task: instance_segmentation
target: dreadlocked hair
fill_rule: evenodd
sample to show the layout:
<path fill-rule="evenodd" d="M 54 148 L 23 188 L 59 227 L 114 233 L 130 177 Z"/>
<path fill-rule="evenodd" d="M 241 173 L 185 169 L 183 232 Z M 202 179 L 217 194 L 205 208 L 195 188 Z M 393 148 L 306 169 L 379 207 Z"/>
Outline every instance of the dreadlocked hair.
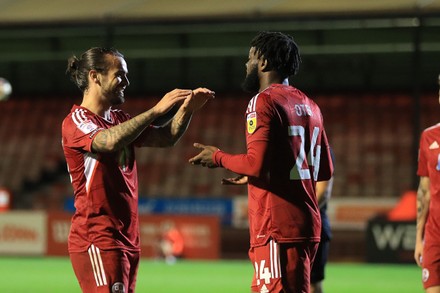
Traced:
<path fill-rule="evenodd" d="M 251 42 L 251 46 L 254 47 L 258 55 L 258 59 L 262 57 L 267 60 L 270 69 L 277 72 L 284 78 L 295 75 L 298 71 L 301 60 L 299 49 L 293 38 L 289 35 L 278 32 L 260 32 Z"/>

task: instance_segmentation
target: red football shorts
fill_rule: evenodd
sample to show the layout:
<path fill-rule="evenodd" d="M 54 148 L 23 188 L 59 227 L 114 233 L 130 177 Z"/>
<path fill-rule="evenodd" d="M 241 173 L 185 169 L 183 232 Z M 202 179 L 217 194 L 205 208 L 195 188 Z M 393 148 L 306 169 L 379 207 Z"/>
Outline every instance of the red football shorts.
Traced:
<path fill-rule="evenodd" d="M 423 250 L 422 269 L 422 277 L 423 285 L 425 289 L 435 286 L 440 286 L 440 243 L 433 243 L 425 242 Z"/>
<path fill-rule="evenodd" d="M 257 247 L 249 249 L 249 257 L 254 266 L 255 271 L 251 286 L 252 292 L 265 293 L 274 292 L 297 293 L 308 293 L 310 290 L 310 279 L 311 267 L 318 247 L 318 243 L 277 243 L 272 239 L 264 246 Z"/>
<path fill-rule="evenodd" d="M 83 293 L 130 293 L 135 291 L 135 288 L 140 252 L 130 252 L 118 250 L 101 250 L 92 244 L 89 248 L 87 252 L 74 253 L 70 253 L 70 257 L 73 268 Z"/>

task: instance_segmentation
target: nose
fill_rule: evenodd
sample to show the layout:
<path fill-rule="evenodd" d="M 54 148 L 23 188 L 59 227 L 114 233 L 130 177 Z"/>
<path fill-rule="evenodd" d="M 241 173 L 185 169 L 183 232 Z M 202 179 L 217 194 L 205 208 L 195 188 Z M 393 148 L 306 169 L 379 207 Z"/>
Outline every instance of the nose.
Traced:
<path fill-rule="evenodd" d="M 124 76 L 123 83 L 126 84 L 127 88 L 130 84 L 130 83 L 127 76 Z"/>

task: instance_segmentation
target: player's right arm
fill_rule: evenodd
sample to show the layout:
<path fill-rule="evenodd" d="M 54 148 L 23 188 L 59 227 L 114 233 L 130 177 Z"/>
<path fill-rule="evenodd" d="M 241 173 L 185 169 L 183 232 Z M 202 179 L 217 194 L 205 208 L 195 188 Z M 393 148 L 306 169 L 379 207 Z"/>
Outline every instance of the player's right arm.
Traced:
<path fill-rule="evenodd" d="M 326 204 L 330 198 L 330 192 L 327 192 L 327 189 L 331 183 L 332 182 L 330 181 L 334 179 L 330 179 L 331 180 L 326 181 L 317 181 L 316 184 L 316 194 L 318 205 L 320 208 Z"/>
<path fill-rule="evenodd" d="M 430 197 L 429 187 L 430 183 L 429 177 L 421 176 L 417 192 L 417 213 L 416 236 L 416 241 L 414 255 L 415 260 L 418 266 L 421 266 L 423 259 L 423 242 L 425 227 L 429 209 Z"/>
<path fill-rule="evenodd" d="M 162 115 L 171 109 L 176 104 L 186 99 L 191 94 L 191 90 L 176 89 L 166 94 L 153 108 L 152 108 L 120 124 L 104 130 L 97 133 L 92 143 L 92 152 L 112 152 L 118 150 L 131 143 L 149 126 L 154 119 Z"/>

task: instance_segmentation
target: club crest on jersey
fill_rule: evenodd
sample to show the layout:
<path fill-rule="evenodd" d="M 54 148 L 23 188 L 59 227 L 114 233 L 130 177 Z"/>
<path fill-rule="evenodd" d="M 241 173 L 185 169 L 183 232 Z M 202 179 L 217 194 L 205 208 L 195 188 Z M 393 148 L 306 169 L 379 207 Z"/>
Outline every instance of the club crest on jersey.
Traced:
<path fill-rule="evenodd" d="M 247 130 L 249 134 L 252 134 L 256 129 L 257 123 L 257 119 L 256 112 L 252 112 L 247 115 Z"/>
<path fill-rule="evenodd" d="M 422 281 L 424 282 L 428 281 L 429 277 L 430 274 L 428 269 L 424 268 L 422 271 Z"/>
<path fill-rule="evenodd" d="M 120 282 L 117 282 L 112 285 L 112 293 L 125 293 L 126 289 L 125 291 L 125 286 L 124 284 Z"/>

